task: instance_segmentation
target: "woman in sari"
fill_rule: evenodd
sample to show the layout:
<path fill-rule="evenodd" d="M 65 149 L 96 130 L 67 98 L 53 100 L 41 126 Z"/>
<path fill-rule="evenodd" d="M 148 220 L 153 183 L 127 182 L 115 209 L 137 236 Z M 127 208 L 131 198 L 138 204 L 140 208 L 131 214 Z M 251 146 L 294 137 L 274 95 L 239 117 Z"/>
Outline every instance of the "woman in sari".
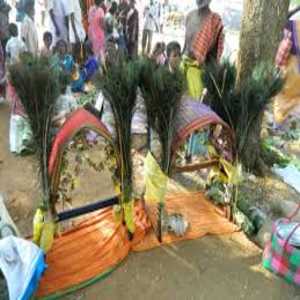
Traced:
<path fill-rule="evenodd" d="M 94 4 L 95 6 L 95 1 L 93 0 L 84 0 L 81 2 L 82 12 L 82 20 L 84 28 L 87 34 L 88 32 L 88 25 L 89 27 L 88 14 L 90 9 Z"/>
<path fill-rule="evenodd" d="M 300 59 L 300 20 L 289 20 L 284 32 L 284 37 L 279 47 L 276 57 L 276 65 L 281 70 L 281 74 L 285 81 L 281 91 L 274 99 L 273 107 L 274 119 L 277 125 L 282 125 L 291 117 L 299 117 L 300 113 Z"/>
<path fill-rule="evenodd" d="M 92 48 L 95 56 L 99 59 L 104 56 L 105 40 L 104 23 L 104 19 L 105 15 L 102 7 L 100 6 L 102 5 L 104 0 L 95 0 L 95 5 L 92 6 L 89 11 L 88 18 L 89 22 L 88 33 L 88 37 L 92 45 Z"/>
<path fill-rule="evenodd" d="M 5 63 L 4 50 L 3 50 L 1 42 L 0 43 L 0 103 L 4 101 L 5 91 Z"/>

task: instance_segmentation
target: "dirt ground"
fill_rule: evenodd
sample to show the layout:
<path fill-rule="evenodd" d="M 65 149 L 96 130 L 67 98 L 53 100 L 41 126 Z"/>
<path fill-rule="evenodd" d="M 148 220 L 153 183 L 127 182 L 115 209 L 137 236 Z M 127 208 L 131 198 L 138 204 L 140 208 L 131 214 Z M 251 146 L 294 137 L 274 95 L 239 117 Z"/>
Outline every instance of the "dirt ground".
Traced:
<path fill-rule="evenodd" d="M 300 300 L 300 290 L 286 284 L 280 279 L 263 270 L 261 266 L 261 251 L 253 244 L 248 241 L 242 233 L 237 233 L 229 236 L 209 236 L 198 240 L 181 243 L 166 247 L 162 247 L 148 252 L 131 254 L 127 260 L 114 272 L 104 280 L 72 295 L 63 298 L 68 300 L 121 299 L 127 300 L 136 299 L 194 299 L 215 300 L 224 299 L 233 300 L 237 299 L 292 300 Z M 9 202 L 9 210 L 20 230 L 25 235 L 30 234 L 33 212 L 38 202 L 39 196 L 33 157 L 16 157 L 9 152 L 8 143 L 9 110 L 7 104 L 0 104 L 0 192 L 4 192 L 8 196 Z M 92 191 L 100 197 L 112 193 L 107 184 L 108 180 L 104 178 Z M 91 186 L 85 186 L 84 195 L 88 192 Z"/>

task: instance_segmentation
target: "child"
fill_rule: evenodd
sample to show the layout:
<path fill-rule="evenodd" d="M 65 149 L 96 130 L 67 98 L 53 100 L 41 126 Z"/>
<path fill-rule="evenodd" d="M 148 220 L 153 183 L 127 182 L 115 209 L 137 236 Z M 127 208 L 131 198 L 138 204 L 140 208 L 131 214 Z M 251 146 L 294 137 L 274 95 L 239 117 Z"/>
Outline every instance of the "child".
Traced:
<path fill-rule="evenodd" d="M 65 72 L 70 75 L 72 75 L 72 71 L 73 73 L 75 67 L 75 63 L 73 57 L 68 52 L 68 47 L 67 42 L 61 39 L 56 43 L 55 50 L 54 49 L 55 54 L 53 58 L 52 59 L 52 66 L 60 68 Z"/>
<path fill-rule="evenodd" d="M 87 61 L 84 64 L 79 73 L 79 77 L 78 79 L 73 81 L 72 84 L 72 91 L 75 92 L 80 92 L 84 91 L 84 87 L 86 82 L 90 81 L 99 69 L 100 65 L 97 58 L 93 53 L 91 44 L 87 43 L 86 48 L 87 53 L 88 57 Z"/>
<path fill-rule="evenodd" d="M 55 114 L 54 118 L 52 119 L 54 130 L 55 131 L 56 131 L 61 127 L 62 127 L 65 122 L 72 111 L 74 111 L 77 107 L 76 99 L 75 99 L 70 90 L 70 86 L 64 86 L 61 91 L 62 93 L 57 100 L 54 110 L 54 114 Z"/>
<path fill-rule="evenodd" d="M 6 50 L 7 60 L 8 64 L 13 64 L 18 62 L 19 60 L 20 54 L 26 52 L 26 46 L 24 42 L 20 39 L 18 37 L 18 28 L 16 24 L 12 23 L 10 24 L 9 25 L 9 35 L 10 37 L 8 41 L 6 46 Z"/>
<path fill-rule="evenodd" d="M 10 103 L 11 108 L 10 127 L 9 136 L 10 150 L 12 153 L 19 154 L 31 152 L 33 151 L 32 142 L 32 134 L 29 122 L 24 108 L 19 97 L 18 96 L 15 89 L 12 85 L 8 79 L 7 84 L 7 88 L 6 95 L 7 99 Z"/>
<path fill-rule="evenodd" d="M 24 41 L 28 52 L 35 56 L 38 55 L 38 33 L 33 20 L 34 16 L 34 1 L 28 1 L 24 4 L 24 8 L 25 16 L 21 24 L 21 36 L 23 40 Z"/>
<path fill-rule="evenodd" d="M 167 45 L 167 62 L 170 72 L 173 73 L 179 67 L 181 60 L 181 47 L 179 43 L 175 41 L 171 42 Z"/>
<path fill-rule="evenodd" d="M 166 47 L 164 42 L 160 42 L 156 44 L 151 57 L 152 57 L 153 61 L 154 59 L 156 63 L 158 65 L 165 65 L 166 60 L 165 49 Z"/>
<path fill-rule="evenodd" d="M 41 51 L 41 56 L 50 57 L 52 54 L 52 50 L 51 46 L 53 41 L 53 37 L 51 33 L 48 31 L 44 33 L 43 38 L 44 46 Z"/>

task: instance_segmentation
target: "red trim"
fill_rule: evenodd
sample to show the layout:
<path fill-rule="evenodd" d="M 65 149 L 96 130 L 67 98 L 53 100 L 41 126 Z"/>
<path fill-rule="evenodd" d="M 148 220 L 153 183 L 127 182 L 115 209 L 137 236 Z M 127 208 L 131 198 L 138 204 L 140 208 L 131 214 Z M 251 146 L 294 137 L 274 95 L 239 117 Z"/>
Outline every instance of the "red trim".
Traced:
<path fill-rule="evenodd" d="M 102 133 L 103 136 L 107 138 L 111 141 L 112 137 L 110 133 L 104 124 L 89 112 L 82 108 L 76 110 L 65 123 L 56 136 L 52 146 L 49 162 L 49 174 L 52 175 L 55 170 L 55 166 L 58 159 L 61 151 L 65 144 L 69 142 L 73 138 L 76 133 L 85 128 L 95 129 L 97 132 Z"/>

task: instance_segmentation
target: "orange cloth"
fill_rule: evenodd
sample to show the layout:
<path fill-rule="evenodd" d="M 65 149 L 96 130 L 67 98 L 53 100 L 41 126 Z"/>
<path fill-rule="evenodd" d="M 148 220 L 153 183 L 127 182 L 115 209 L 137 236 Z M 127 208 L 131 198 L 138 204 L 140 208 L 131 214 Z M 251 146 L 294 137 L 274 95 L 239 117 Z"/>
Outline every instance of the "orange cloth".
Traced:
<path fill-rule="evenodd" d="M 150 227 L 150 223 L 144 210 L 141 205 L 137 204 L 135 208 L 135 218 L 136 230 L 132 241 L 128 240 L 127 232 L 124 226 L 115 222 L 112 208 L 104 209 L 89 217 L 75 228 L 72 230 L 63 234 L 55 240 L 53 247 L 48 254 L 46 260 L 48 267 L 41 281 L 38 293 L 38 297 L 46 296 L 66 290 L 88 281 L 102 274 L 109 269 L 115 266 L 127 257 L 130 251 L 143 251 L 156 247 L 160 245 Z M 190 224 L 188 231 L 184 237 L 178 238 L 170 234 L 163 235 L 163 243 L 170 243 L 182 240 L 194 239 L 199 238 L 207 234 L 227 234 L 237 231 L 237 227 L 229 222 L 219 210 L 206 200 L 203 194 L 199 193 L 186 193 L 172 195 L 166 199 L 166 209 L 168 213 L 180 213 L 187 219 Z"/>
<path fill-rule="evenodd" d="M 285 82 L 283 88 L 279 94 L 274 98 L 273 109 L 275 122 L 278 124 L 281 124 L 285 122 L 289 116 L 294 115 L 300 115 L 300 83 L 299 62 L 299 58 L 294 55 L 290 55 L 286 66 L 282 66 L 281 70 L 283 74 Z"/>
<path fill-rule="evenodd" d="M 89 27 L 88 17 L 89 9 L 95 4 L 95 0 L 84 0 L 85 4 L 85 6 L 83 12 L 83 25 L 86 33 L 88 33 L 88 25 Z"/>
<path fill-rule="evenodd" d="M 206 18 L 203 25 L 201 29 L 197 34 L 193 42 L 192 49 L 194 55 L 197 61 L 200 65 L 204 63 L 208 57 L 209 54 L 213 54 L 217 60 L 220 60 L 224 49 L 224 40 L 223 25 L 221 17 L 215 13 L 210 13 Z"/>

